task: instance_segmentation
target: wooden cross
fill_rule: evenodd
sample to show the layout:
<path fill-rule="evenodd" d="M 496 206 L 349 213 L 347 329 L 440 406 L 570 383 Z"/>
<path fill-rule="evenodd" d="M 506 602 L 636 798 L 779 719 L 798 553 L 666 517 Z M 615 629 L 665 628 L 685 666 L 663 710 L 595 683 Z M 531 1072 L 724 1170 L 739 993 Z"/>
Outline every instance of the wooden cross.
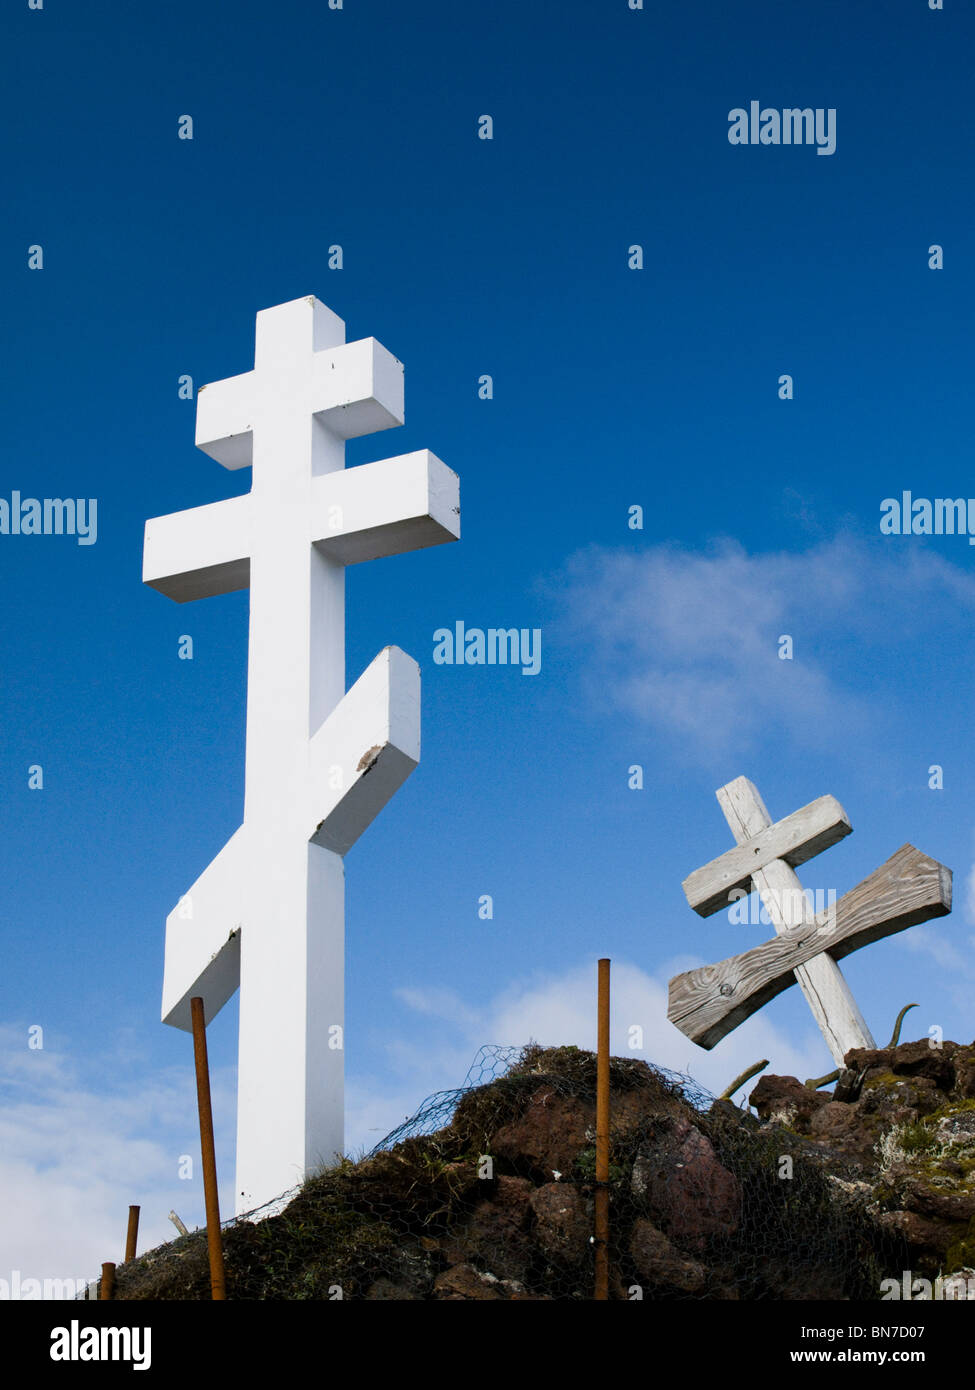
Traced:
<path fill-rule="evenodd" d="M 191 1028 L 190 997 L 202 995 L 208 1022 L 240 986 L 236 1206 L 239 1214 L 264 1204 L 343 1152 L 344 855 L 420 759 L 420 686 L 418 665 L 395 646 L 381 652 L 347 693 L 345 688 L 344 589 L 346 565 L 454 540 L 459 536 L 458 476 L 426 449 L 344 470 L 345 440 L 403 423 L 403 365 L 372 338 L 346 344 L 344 322 L 312 296 L 257 313 L 255 369 L 200 389 L 197 405 L 196 445 L 228 469 L 252 468 L 252 488 L 246 495 L 151 520 L 145 524 L 144 581 L 179 603 L 250 586 L 244 822 L 167 918 L 162 1019 L 175 1027 Z"/>
<path fill-rule="evenodd" d="M 706 917 L 728 905 L 742 889 L 757 890 L 775 928 L 777 937 L 738 956 L 676 976 L 669 983 L 668 1018 L 693 1041 L 708 1050 L 792 982 L 799 982 L 837 1066 L 851 1048 L 872 1048 L 876 1045 L 836 961 L 864 945 L 951 910 L 952 871 L 908 844 L 825 912 L 815 913 L 794 869 L 851 832 L 852 827 L 841 805 L 831 796 L 822 797 L 774 824 L 754 784 L 741 776 L 715 793 L 736 841 L 736 847 L 690 875 L 682 885 L 691 908 Z"/>

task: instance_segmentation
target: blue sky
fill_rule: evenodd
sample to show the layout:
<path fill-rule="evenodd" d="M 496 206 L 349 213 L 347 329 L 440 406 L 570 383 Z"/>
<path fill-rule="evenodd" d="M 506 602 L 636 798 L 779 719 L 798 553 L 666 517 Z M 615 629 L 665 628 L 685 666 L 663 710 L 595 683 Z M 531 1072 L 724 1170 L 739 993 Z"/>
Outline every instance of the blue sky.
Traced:
<path fill-rule="evenodd" d="M 646 1029 L 646 1059 L 685 1069 L 716 1089 L 759 1056 L 805 1078 L 830 1066 L 801 994 L 792 989 L 707 1055 L 665 1021 L 668 975 L 757 944 L 768 931 L 694 915 L 680 880 L 732 844 L 713 790 L 741 773 L 755 780 L 776 819 L 828 791 L 845 805 L 855 833 L 802 871 L 807 886 L 846 891 L 907 840 L 955 869 L 955 913 L 848 958 L 843 969 L 879 1042 L 904 1002 L 919 1001 L 904 1034 L 971 1040 L 972 946 L 972 552 L 963 536 L 880 536 L 880 502 L 889 496 L 968 497 L 971 484 L 969 327 L 971 302 L 970 13 L 911 1 L 673 6 L 604 0 L 466 6 L 372 0 L 226 8 L 206 0 L 185 13 L 49 1 L 4 15 L 5 211 L 0 230 L 5 408 L 0 495 L 98 498 L 98 539 L 0 535 L 0 940 L 0 1175 L 18 1210 L 0 1233 L 0 1274 L 83 1275 L 119 1253 L 128 1202 L 143 1202 L 145 1240 L 167 1239 L 170 1206 L 191 1225 L 203 1219 L 200 1184 L 177 1179 L 178 1156 L 197 1150 L 189 1038 L 159 1023 L 164 917 L 241 821 L 247 593 L 179 607 L 140 583 L 144 520 L 248 490 L 249 474 L 228 474 L 194 447 L 194 403 L 177 397 L 181 373 L 200 385 L 250 369 L 256 310 L 314 293 L 346 321 L 349 339 L 374 336 L 406 364 L 406 426 L 349 444 L 350 465 L 427 446 L 461 475 L 462 541 L 349 572 L 348 681 L 391 641 L 418 659 L 423 675 L 423 762 L 347 859 L 347 1124 L 350 1149 L 371 1145 L 434 1089 L 457 1086 L 481 1043 L 591 1042 L 596 957 L 615 961 L 614 1049 L 634 1022 Z M 433 664 L 433 631 L 456 622 L 542 629 L 542 671 Z M 755 99 L 765 107 L 836 108 L 837 148 L 730 145 L 728 112 Z M 236 1012 L 229 1005 L 209 1034 L 227 1212 L 231 1207 Z M 194 661 L 176 659 L 180 634 L 194 636 Z M 793 635 L 795 660 L 778 660 L 780 634 Z M 494 920 L 478 920 L 479 895 L 494 896 Z M 176 138 L 180 115 L 193 115 L 193 141 Z M 44 1027 L 44 1051 L 26 1048 L 31 1025 Z M 928 269 L 930 245 L 944 246 L 944 270 Z M 483 113 L 494 117 L 494 140 L 476 138 Z M 628 789 L 630 765 L 643 765 L 644 790 Z M 43 245 L 43 270 L 27 269 L 31 245 Z"/>

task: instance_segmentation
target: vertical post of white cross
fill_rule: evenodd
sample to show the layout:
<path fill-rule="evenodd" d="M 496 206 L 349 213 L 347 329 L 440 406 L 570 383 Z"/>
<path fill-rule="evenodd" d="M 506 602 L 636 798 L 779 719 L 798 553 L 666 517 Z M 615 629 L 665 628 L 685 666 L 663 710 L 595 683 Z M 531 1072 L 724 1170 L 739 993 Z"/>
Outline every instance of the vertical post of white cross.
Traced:
<path fill-rule="evenodd" d="M 344 854 L 418 762 L 420 693 L 417 664 L 395 647 L 386 648 L 346 694 L 344 650 L 344 572 L 347 565 L 459 538 L 459 486 L 456 474 L 425 449 L 344 471 L 344 440 L 403 423 L 403 366 L 372 338 L 346 344 L 343 321 L 310 296 L 257 313 L 255 370 L 200 389 L 197 408 L 196 445 L 228 469 L 253 468 L 250 494 L 146 522 L 143 580 L 179 602 L 250 587 L 244 822 L 167 919 L 163 1019 L 177 1027 L 190 1028 L 189 998 L 202 994 L 208 1022 L 240 986 L 236 1205 L 238 1213 L 255 1209 L 342 1154 L 344 1139 Z"/>
<path fill-rule="evenodd" d="M 846 1052 L 853 1048 L 874 1048 L 876 1044 L 837 962 L 823 952 L 797 968 L 794 973 L 834 1059 L 841 1067 Z M 796 870 L 780 857 L 765 864 L 751 875 L 753 887 L 757 890 L 777 934 L 782 935 L 815 921 L 815 914 L 806 897 Z M 749 779 L 741 776 L 715 792 L 720 806 L 738 845 L 743 844 L 771 826 L 772 820 L 757 789 Z"/>

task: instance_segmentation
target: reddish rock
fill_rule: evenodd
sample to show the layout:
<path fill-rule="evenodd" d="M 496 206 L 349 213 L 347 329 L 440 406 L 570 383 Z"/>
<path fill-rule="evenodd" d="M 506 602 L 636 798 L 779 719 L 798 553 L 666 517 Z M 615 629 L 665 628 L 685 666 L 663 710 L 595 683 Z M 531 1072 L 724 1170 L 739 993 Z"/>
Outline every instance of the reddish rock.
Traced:
<path fill-rule="evenodd" d="M 860 1075 L 880 1074 L 891 1071 L 896 1049 L 853 1049 L 845 1055 L 844 1062 L 845 1069 Z"/>
<path fill-rule="evenodd" d="M 652 1286 L 674 1288 L 684 1292 L 697 1292 L 703 1288 L 707 1275 L 705 1267 L 698 1262 L 683 1255 L 661 1231 L 645 1218 L 639 1218 L 634 1224 L 629 1243 L 629 1250 L 638 1273 Z"/>
<path fill-rule="evenodd" d="M 873 1161 L 876 1141 L 880 1130 L 877 1124 L 865 1124 L 864 1117 L 857 1105 L 828 1101 L 811 1119 L 808 1131 L 810 1138 L 861 1164 L 868 1164 Z"/>
<path fill-rule="evenodd" d="M 639 1088 L 612 1095 L 611 1134 L 614 1142 L 643 1129 L 654 1119 L 664 1116 L 676 1117 L 684 1112 L 685 1103 L 659 1089 Z M 593 1107 L 589 1124 L 591 1130 L 595 1124 L 595 1108 Z"/>
<path fill-rule="evenodd" d="M 637 1149 L 628 1184 L 640 1212 L 627 1220 L 622 1202 L 610 1297 L 628 1300 L 638 1288 L 652 1297 L 724 1298 L 741 1297 L 836 1300 L 864 1294 L 854 1271 L 808 1223 L 801 1199 L 795 1211 L 797 1254 L 780 1251 L 761 1259 L 742 1250 L 741 1195 L 733 1159 L 719 1160 L 716 1148 L 738 1152 L 740 1127 L 768 1132 L 769 1153 L 788 1152 L 820 1166 L 839 1207 L 858 1209 L 875 1227 L 878 1257 L 929 1275 L 947 1267 L 947 1252 L 975 1228 L 975 1175 L 968 1162 L 975 1149 L 975 1091 L 975 1049 L 948 1043 L 935 1050 L 924 1040 L 895 1048 L 853 1051 L 834 1094 L 812 1091 L 795 1078 L 765 1076 L 750 1096 L 762 1119 L 717 1102 L 706 1120 L 651 1087 L 613 1093 L 614 1162 Z M 540 1076 L 521 1115 L 495 1134 L 488 1150 L 510 1171 L 533 1175 L 533 1181 L 501 1175 L 493 1184 L 475 1184 L 473 1212 L 454 1221 L 437 1246 L 451 1267 L 437 1278 L 432 1261 L 423 1278 L 388 1264 L 366 1293 L 368 1299 L 532 1300 L 587 1296 L 591 1220 L 577 1184 L 552 1181 L 552 1169 L 569 1177 L 580 1154 L 593 1152 L 595 1118 L 591 1095 L 567 1096 Z"/>
<path fill-rule="evenodd" d="M 975 1058 L 969 1053 L 955 1056 L 955 1073 L 954 1088 L 960 1099 L 975 1099 Z"/>
<path fill-rule="evenodd" d="M 899 1197 L 900 1203 L 905 1209 L 938 1220 L 956 1223 L 970 1221 L 975 1214 L 975 1193 L 968 1191 L 946 1191 L 909 1178 L 900 1188 Z"/>
<path fill-rule="evenodd" d="M 884 1049 L 853 1049 L 844 1057 L 845 1067 L 867 1072 L 868 1082 L 871 1074 L 890 1072 L 899 1076 L 924 1077 L 934 1082 L 939 1088 L 950 1090 L 954 1084 L 956 1044 L 946 1041 L 939 1047 L 931 1047 L 931 1038 Z"/>
<path fill-rule="evenodd" d="M 710 1141 L 684 1117 L 661 1124 L 655 1137 L 641 1147 L 633 1167 L 632 1188 L 636 1196 L 643 1196 L 667 1234 L 682 1245 L 699 1249 L 707 1236 L 731 1236 L 738 1228 L 741 1205 L 741 1190 L 736 1178 L 719 1162 Z"/>
<path fill-rule="evenodd" d="M 750 1094 L 749 1100 L 762 1120 L 778 1123 L 801 1132 L 807 1132 L 812 1116 L 831 1100 L 829 1095 L 805 1086 L 795 1078 L 787 1076 L 764 1075 Z"/>
<path fill-rule="evenodd" d="M 861 1115 L 879 1115 L 885 1128 L 915 1120 L 940 1108 L 946 1099 L 933 1079 L 922 1076 L 895 1076 L 892 1081 L 889 1072 L 885 1078 L 868 1076 L 864 1082 L 857 1105 Z"/>
<path fill-rule="evenodd" d="M 513 1231 L 526 1228 L 529 1220 L 530 1202 L 534 1187 L 529 1179 L 500 1174 L 494 1181 L 494 1190 L 491 1196 L 479 1202 L 475 1208 L 475 1215 L 487 1230 L 496 1231 L 502 1237 L 510 1235 Z"/>
<path fill-rule="evenodd" d="M 522 1115 L 497 1131 L 491 1141 L 490 1153 L 523 1171 L 527 1167 L 544 1180 L 551 1180 L 554 1172 L 569 1173 L 578 1154 L 595 1141 L 586 1136 L 594 1124 L 594 1108 L 575 1097 L 561 1095 L 550 1086 L 542 1086 L 533 1095 Z"/>
<path fill-rule="evenodd" d="M 528 1229 L 531 1210 L 530 1201 L 534 1188 L 528 1179 L 501 1175 L 496 1180 L 495 1190 L 492 1196 L 477 1203 L 471 1215 L 465 1223 L 455 1228 L 442 1247 L 445 1258 L 452 1264 L 463 1265 L 473 1262 L 501 1279 L 520 1280 L 524 1278 L 532 1261 L 533 1249 Z"/>
<path fill-rule="evenodd" d="M 828 1101 L 812 1117 L 809 1124 L 809 1132 L 812 1137 L 831 1143 L 841 1143 L 854 1137 L 858 1128 L 863 1123 L 855 1106 Z"/>
<path fill-rule="evenodd" d="M 732 1100 L 718 1098 L 710 1106 L 708 1112 L 709 1119 L 724 1125 L 738 1127 L 756 1123 L 750 1113 L 736 1105 Z"/>
<path fill-rule="evenodd" d="M 899 1210 L 882 1213 L 877 1217 L 878 1224 L 903 1236 L 910 1244 L 914 1251 L 919 1252 L 942 1254 L 951 1240 L 951 1233 L 947 1232 L 943 1224 L 912 1212 Z"/>
<path fill-rule="evenodd" d="M 592 1223 L 577 1189 L 569 1184 L 552 1182 L 535 1190 L 531 1197 L 531 1206 L 535 1215 L 534 1239 L 548 1258 L 567 1264 L 579 1264 L 586 1255 L 592 1231 Z"/>

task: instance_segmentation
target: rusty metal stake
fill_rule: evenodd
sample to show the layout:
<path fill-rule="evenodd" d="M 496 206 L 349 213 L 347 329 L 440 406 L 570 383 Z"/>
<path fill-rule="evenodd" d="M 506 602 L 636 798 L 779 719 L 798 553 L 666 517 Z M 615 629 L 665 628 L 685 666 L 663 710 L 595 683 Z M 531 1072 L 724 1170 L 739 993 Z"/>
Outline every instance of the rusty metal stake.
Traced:
<path fill-rule="evenodd" d="M 112 1300 L 114 1293 L 116 1264 L 112 1262 L 103 1262 L 101 1279 L 99 1283 L 99 1300 Z"/>
<path fill-rule="evenodd" d="M 193 997 L 190 1002 L 193 1031 L 204 1187 L 212 1300 L 226 1300 L 226 1286 L 219 1211 L 205 1022 L 203 997 Z"/>
<path fill-rule="evenodd" d="M 140 1209 L 140 1205 L 130 1205 L 126 1240 L 125 1257 L 125 1262 L 129 1262 L 136 1257 Z"/>
<path fill-rule="evenodd" d="M 594 1243 L 595 1249 L 595 1300 L 608 1300 L 609 1230 L 609 1186 L 610 1079 L 609 1047 L 610 959 L 603 958 L 598 961 L 598 1000 L 595 1199 Z"/>

